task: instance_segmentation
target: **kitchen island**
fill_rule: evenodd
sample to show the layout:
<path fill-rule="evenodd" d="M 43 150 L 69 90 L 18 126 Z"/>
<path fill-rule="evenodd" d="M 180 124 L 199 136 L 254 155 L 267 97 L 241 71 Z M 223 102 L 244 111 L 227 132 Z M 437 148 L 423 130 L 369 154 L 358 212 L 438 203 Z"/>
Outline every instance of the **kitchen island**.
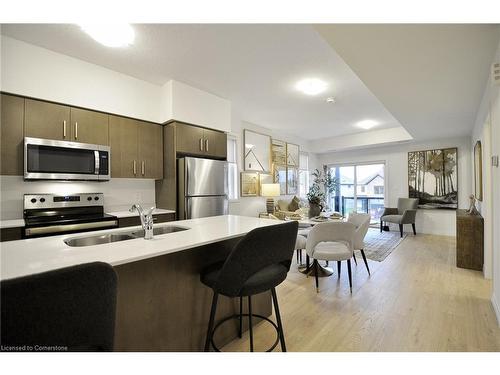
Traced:
<path fill-rule="evenodd" d="M 118 293 L 115 338 L 115 349 L 119 351 L 195 351 L 202 350 L 207 326 L 212 292 L 199 281 L 199 273 L 206 265 L 225 259 L 239 238 L 254 228 L 280 224 L 273 220 L 229 215 L 172 222 L 157 226 L 180 226 L 188 230 L 155 236 L 154 240 L 134 239 L 105 244 L 81 247 L 71 247 L 65 244 L 66 239 L 107 233 L 128 232 L 131 228 L 116 229 L 5 242 L 0 244 L 1 280 L 29 275 L 83 263 L 102 261 L 112 265 L 118 276 Z M 218 345 L 223 345 L 237 336 L 236 323 L 227 322 L 219 331 L 216 338 Z M 255 297 L 255 313 L 267 316 L 271 315 L 271 300 L 269 292 Z M 221 298 L 216 317 L 222 317 L 236 313 L 239 307 L 238 300 Z"/>

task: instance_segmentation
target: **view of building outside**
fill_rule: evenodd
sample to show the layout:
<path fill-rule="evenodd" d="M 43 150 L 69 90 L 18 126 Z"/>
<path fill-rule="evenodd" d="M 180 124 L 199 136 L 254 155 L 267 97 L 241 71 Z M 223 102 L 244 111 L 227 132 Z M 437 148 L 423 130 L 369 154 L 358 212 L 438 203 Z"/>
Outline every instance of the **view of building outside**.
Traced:
<path fill-rule="evenodd" d="M 384 168 L 384 164 L 362 164 L 364 165 L 334 166 L 330 168 L 332 175 L 339 179 L 340 185 L 338 190 L 328 198 L 328 209 L 340 212 L 345 216 L 352 212 L 369 213 L 373 221 L 378 221 L 384 209 L 385 179 Z"/>

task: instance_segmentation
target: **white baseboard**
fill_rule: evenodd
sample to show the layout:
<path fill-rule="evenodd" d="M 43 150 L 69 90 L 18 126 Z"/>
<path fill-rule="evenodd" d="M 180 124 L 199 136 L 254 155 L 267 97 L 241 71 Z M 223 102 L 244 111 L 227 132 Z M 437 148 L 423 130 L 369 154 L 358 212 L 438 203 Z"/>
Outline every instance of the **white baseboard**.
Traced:
<path fill-rule="evenodd" d="M 491 301 L 492 305 L 496 315 L 498 325 L 500 326 L 500 305 L 499 305 L 497 300 L 496 299 L 495 294 L 492 294 Z"/>

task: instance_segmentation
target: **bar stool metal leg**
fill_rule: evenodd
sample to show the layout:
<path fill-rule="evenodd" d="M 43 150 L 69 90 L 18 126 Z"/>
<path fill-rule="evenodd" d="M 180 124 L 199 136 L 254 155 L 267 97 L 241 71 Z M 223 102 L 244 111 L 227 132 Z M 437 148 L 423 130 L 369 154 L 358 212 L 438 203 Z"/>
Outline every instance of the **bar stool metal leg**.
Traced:
<path fill-rule="evenodd" d="M 210 348 L 210 344 L 212 339 L 214 322 L 216 312 L 218 297 L 218 293 L 214 292 L 212 300 L 212 303 L 210 315 L 208 327 L 206 339 L 204 351 L 208 352 Z"/>
<path fill-rule="evenodd" d="M 240 310 L 239 315 L 239 330 L 238 334 L 239 338 L 242 338 L 242 312 L 243 300 L 241 296 L 239 298 L 240 307 L 239 305 Z"/>
<path fill-rule="evenodd" d="M 280 339 L 282 352 L 287 352 L 286 347 L 283 329 L 279 308 L 278 301 L 275 288 L 272 288 L 271 291 L 272 293 L 273 303 L 275 310 L 275 311 L 278 327 Z"/>
<path fill-rule="evenodd" d="M 250 351 L 252 352 L 254 351 L 253 342 L 253 335 L 252 316 L 251 297 L 252 296 L 248 296 L 248 301 L 249 319 L 249 325 L 250 343 Z"/>

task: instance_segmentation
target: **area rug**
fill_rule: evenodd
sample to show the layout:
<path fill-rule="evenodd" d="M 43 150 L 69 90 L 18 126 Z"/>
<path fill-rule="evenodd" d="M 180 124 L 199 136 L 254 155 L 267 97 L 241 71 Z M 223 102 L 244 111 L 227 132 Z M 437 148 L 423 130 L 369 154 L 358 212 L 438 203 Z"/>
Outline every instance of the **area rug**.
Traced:
<path fill-rule="evenodd" d="M 404 233 L 402 238 L 400 237 L 400 233 L 395 231 L 389 232 L 384 231 L 382 232 L 378 229 L 373 228 L 369 228 L 364 240 L 365 244 L 364 250 L 365 254 L 368 259 L 380 262 L 384 260 L 406 237 L 408 234 Z"/>

